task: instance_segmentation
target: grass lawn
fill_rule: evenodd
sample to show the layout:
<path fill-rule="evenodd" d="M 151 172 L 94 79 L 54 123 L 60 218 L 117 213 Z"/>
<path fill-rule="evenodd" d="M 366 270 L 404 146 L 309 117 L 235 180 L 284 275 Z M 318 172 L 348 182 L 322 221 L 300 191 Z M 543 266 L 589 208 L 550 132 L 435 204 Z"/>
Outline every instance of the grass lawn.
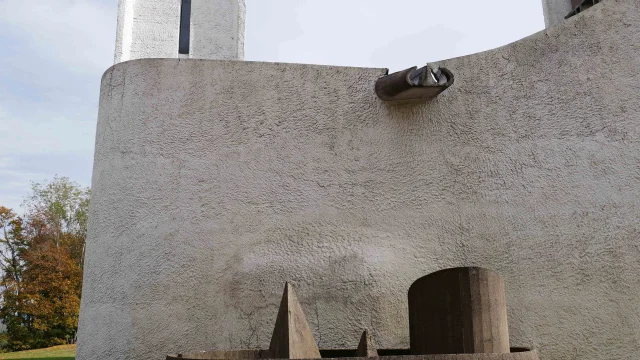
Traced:
<path fill-rule="evenodd" d="M 12 359 L 35 360 L 47 359 L 50 360 L 75 360 L 75 352 L 76 348 L 75 345 L 63 345 L 45 349 L 17 352 L 0 354 L 0 359 Z"/>

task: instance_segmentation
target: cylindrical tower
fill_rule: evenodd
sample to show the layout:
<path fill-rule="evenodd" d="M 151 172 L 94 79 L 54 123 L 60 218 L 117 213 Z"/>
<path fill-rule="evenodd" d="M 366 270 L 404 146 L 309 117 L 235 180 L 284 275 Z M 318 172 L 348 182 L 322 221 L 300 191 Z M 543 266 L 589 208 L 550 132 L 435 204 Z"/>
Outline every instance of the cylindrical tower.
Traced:
<path fill-rule="evenodd" d="M 552 26 L 561 21 L 570 13 L 572 9 L 571 0 L 542 0 L 543 9 L 546 27 Z"/>
<path fill-rule="evenodd" d="M 115 58 L 115 63 L 144 58 L 175 58 L 180 57 L 219 60 L 240 60 L 244 59 L 245 4 L 244 0 L 119 0 L 119 6 Z"/>

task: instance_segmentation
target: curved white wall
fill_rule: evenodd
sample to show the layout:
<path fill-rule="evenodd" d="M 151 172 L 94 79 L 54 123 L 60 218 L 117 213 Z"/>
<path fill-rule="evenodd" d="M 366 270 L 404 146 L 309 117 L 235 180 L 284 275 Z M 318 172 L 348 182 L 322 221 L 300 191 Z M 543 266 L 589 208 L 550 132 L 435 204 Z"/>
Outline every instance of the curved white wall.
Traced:
<path fill-rule="evenodd" d="M 181 0 L 119 0 L 119 9 L 116 42 L 115 63 L 144 58 L 178 58 L 178 53 Z M 245 16 L 246 11 L 244 0 L 192 0 L 191 33 L 191 49 L 189 57 L 202 59 L 225 60 L 242 60 L 244 56 Z"/>
<path fill-rule="evenodd" d="M 321 348 L 356 347 L 362 327 L 371 329 L 381 348 L 408 346 L 407 291 L 413 280 L 433 271 L 452 266 L 481 266 L 496 270 L 505 277 L 512 344 L 539 347 L 543 360 L 640 359 L 640 101 L 640 5 L 639 1 L 609 0 L 577 17 L 505 48 L 442 62 L 456 74 L 456 84 L 431 103 L 388 107 L 375 96 L 374 83 L 385 70 L 301 65 L 214 61 L 142 60 L 118 64 L 105 73 L 102 85 L 77 359 L 162 359 L 165 353 L 204 349 L 267 346 L 285 280 L 293 281 Z"/>

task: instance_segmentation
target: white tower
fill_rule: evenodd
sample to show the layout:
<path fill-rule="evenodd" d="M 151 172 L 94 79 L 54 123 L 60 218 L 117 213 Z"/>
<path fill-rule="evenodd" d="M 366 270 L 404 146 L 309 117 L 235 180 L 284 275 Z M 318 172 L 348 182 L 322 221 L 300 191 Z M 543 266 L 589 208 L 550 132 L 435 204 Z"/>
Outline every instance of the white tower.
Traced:
<path fill-rule="evenodd" d="M 189 58 L 223 60 L 244 60 L 245 11 L 245 0 L 119 0 L 119 6 L 115 58 L 115 63 L 144 58 L 175 58 L 182 57 Z"/>
<path fill-rule="evenodd" d="M 572 8 L 572 0 L 542 0 L 543 9 L 546 27 L 552 26 L 561 21 L 571 12 Z"/>

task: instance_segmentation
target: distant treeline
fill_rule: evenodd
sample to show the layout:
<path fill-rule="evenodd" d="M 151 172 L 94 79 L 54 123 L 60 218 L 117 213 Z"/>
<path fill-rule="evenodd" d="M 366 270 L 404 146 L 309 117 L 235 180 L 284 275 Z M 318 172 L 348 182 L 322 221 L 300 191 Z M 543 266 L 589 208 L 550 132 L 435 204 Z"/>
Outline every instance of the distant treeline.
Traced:
<path fill-rule="evenodd" d="M 0 337 L 0 348 L 4 351 L 14 351 L 40 348 L 63 344 L 74 343 L 77 331 L 82 282 L 82 275 L 90 191 L 64 177 L 56 178 L 49 182 L 32 184 L 31 194 L 24 201 L 25 214 L 19 216 L 11 209 L 0 206 L 0 264 L 2 272 L 0 287 L 0 317 L 7 331 Z"/>

